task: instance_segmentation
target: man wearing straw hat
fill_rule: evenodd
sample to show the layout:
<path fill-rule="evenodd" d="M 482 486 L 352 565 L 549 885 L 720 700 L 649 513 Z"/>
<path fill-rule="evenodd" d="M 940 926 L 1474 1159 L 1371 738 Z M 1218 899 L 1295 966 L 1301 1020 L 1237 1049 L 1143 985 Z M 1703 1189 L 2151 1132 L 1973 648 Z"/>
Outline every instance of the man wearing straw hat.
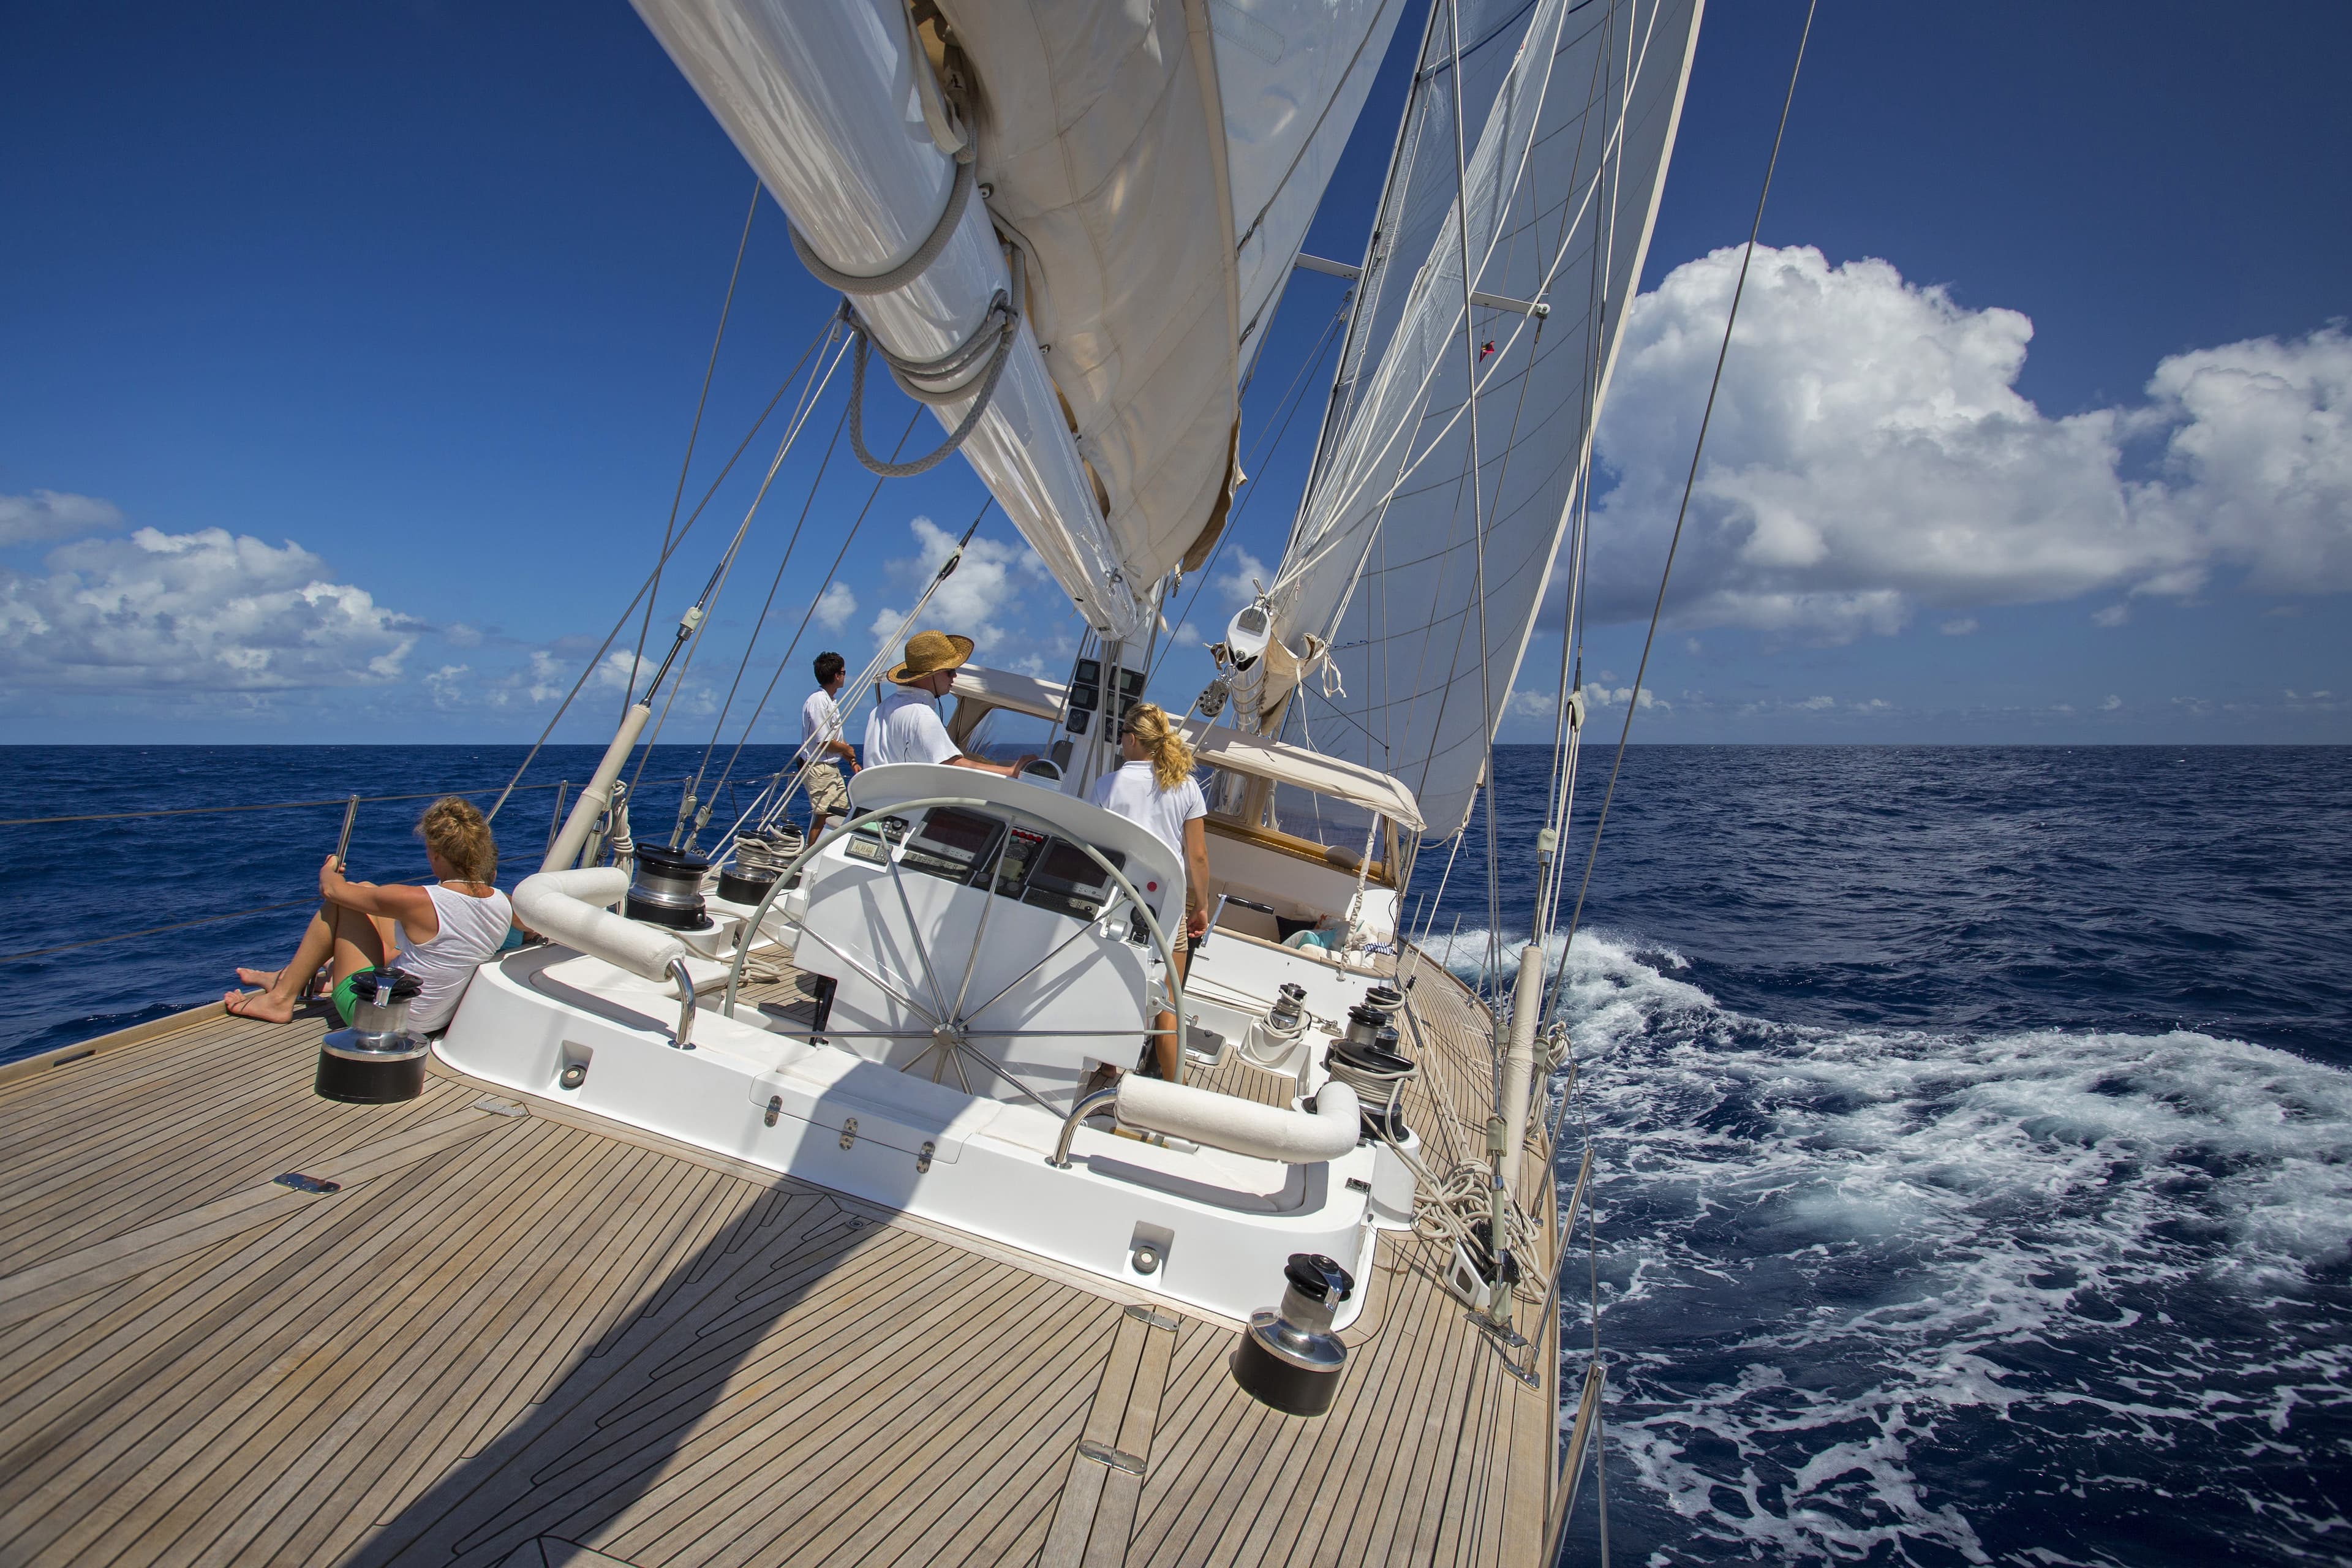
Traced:
<path fill-rule="evenodd" d="M 924 629 L 907 642 L 904 661 L 887 675 L 896 689 L 884 696 L 868 718 L 865 742 L 866 766 L 872 767 L 897 763 L 944 763 L 1015 777 L 1035 758 L 1026 754 L 1010 763 L 995 763 L 963 754 L 950 737 L 937 704 L 951 689 L 955 670 L 969 660 L 975 646 L 971 637 Z"/>

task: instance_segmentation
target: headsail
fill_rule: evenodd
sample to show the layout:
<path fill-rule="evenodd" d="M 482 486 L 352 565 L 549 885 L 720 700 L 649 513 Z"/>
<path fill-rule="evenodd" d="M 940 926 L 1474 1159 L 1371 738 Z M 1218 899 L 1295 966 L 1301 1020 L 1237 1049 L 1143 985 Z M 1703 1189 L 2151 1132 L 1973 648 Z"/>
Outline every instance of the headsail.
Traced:
<path fill-rule="evenodd" d="M 1398 777 L 1417 794 L 1433 834 L 1451 833 L 1466 819 L 1486 743 L 1516 672 L 1569 517 L 1624 309 L 1638 278 L 1676 127 L 1703 0 L 1461 0 L 1460 31 L 1466 200 L 1457 204 L 1452 37 L 1442 15 L 1425 40 L 1307 497 L 1269 599 L 1277 638 L 1313 665 L 1310 637 L 1327 644 L 1333 681 L 1265 679 L 1255 692 L 1260 721 Z M 1473 505 L 1458 210 L 1466 211 L 1475 309 L 1481 504 Z M 1481 664 L 1496 711 L 1481 703 Z M 1483 574 L 1485 647 L 1477 634 Z"/>

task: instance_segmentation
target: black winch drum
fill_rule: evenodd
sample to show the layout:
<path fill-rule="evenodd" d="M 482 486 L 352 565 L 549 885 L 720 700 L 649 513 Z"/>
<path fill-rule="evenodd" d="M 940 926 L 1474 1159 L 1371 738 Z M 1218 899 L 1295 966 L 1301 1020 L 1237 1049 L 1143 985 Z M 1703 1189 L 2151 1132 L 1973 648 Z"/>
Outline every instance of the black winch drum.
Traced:
<path fill-rule="evenodd" d="M 313 1089 L 320 1098 L 351 1104 L 384 1104 L 410 1100 L 421 1094 L 429 1044 L 424 1037 L 407 1030 L 407 1011 L 422 986 L 417 977 L 399 969 L 378 969 L 356 978 L 352 986 L 353 1016 L 352 1026 L 327 1034 L 321 1045 Z"/>
<path fill-rule="evenodd" d="M 734 903 L 756 907 L 773 885 L 778 873 L 772 869 L 757 873 L 750 873 L 731 867 L 721 872 L 718 886 L 719 897 Z"/>
<path fill-rule="evenodd" d="M 1359 1044 L 1350 1039 L 1336 1040 L 1326 1053 L 1325 1064 L 1334 1079 L 1348 1083 L 1358 1094 L 1362 1137 L 1402 1142 L 1411 1136 L 1402 1117 L 1402 1087 L 1416 1071 L 1416 1063 L 1398 1051 L 1399 1036 L 1393 1026 L 1382 1026 L 1371 1044 Z"/>
<path fill-rule="evenodd" d="M 701 885 L 710 863 L 701 857 L 660 846 L 642 845 L 635 848 L 633 879 L 624 906 L 627 918 L 681 931 L 705 931 L 713 924 L 705 911 Z"/>
<path fill-rule="evenodd" d="M 1311 1418 L 1327 1413 L 1335 1400 L 1347 1356 L 1346 1347 L 1330 1330 L 1337 1309 L 1352 1292 L 1353 1279 L 1336 1260 L 1322 1255 L 1293 1254 L 1284 1270 L 1286 1286 L 1279 1309 L 1253 1313 L 1228 1363 L 1235 1381 L 1252 1397 L 1284 1414 Z"/>

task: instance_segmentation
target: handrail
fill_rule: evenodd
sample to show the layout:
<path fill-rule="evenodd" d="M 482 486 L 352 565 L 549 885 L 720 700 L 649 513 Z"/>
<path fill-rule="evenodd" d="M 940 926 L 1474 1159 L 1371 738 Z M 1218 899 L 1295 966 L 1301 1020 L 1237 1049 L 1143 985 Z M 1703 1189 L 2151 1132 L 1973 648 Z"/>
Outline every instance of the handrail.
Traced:
<path fill-rule="evenodd" d="M 1064 1123 L 1051 1163 L 1058 1168 L 1067 1168 L 1070 1163 L 1070 1150 L 1076 1132 L 1083 1121 L 1107 1105 L 1115 1104 L 1118 1091 L 1116 1084 L 1081 1097 Z"/>

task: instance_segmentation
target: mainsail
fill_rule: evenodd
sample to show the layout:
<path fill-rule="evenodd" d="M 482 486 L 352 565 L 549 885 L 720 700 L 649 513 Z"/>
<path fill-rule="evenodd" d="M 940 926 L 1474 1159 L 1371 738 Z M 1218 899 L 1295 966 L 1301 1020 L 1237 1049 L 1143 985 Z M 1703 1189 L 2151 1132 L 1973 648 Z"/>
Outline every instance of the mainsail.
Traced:
<path fill-rule="evenodd" d="M 639 11 L 802 232 L 803 254 L 849 294 L 880 349 L 951 367 L 930 379 L 939 421 L 952 430 L 982 398 L 963 452 L 1098 635 L 1111 640 L 1142 636 L 1165 574 L 1206 554 L 1223 525 L 1234 477 L 1240 384 L 1408 0 L 1191 0 L 1155 5 L 1110 5 L 1093 0 L 635 0 Z M 981 392 L 1000 295 L 1019 318 L 993 395 Z"/>
<path fill-rule="evenodd" d="M 1578 493 L 1622 315 L 1637 282 L 1678 120 L 1703 0 L 1461 0 L 1457 17 L 1436 0 L 1375 225 L 1307 496 L 1265 605 L 1279 648 L 1244 691 L 1250 722 L 1391 773 L 1417 794 L 1432 835 L 1450 834 L 1466 821 L 1487 742 L 1499 720 Z M 1477 491 L 1472 490 L 1468 357 L 1476 354 Z M 1465 353 L 1463 227 L 1475 299 Z M 1454 103 L 1464 106 L 1457 155 Z"/>

